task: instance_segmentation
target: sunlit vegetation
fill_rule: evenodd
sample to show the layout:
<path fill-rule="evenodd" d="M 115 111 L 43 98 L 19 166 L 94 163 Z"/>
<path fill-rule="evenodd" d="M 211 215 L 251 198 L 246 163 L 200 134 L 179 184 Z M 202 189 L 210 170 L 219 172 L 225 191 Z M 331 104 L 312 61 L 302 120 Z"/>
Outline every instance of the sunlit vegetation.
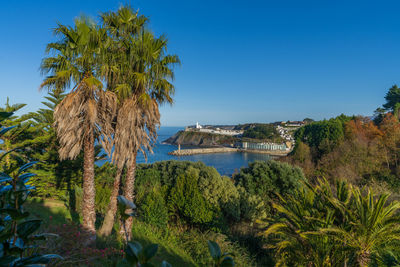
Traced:
<path fill-rule="evenodd" d="M 276 127 L 272 124 L 251 124 L 247 125 L 240 125 L 239 129 L 244 129 L 243 137 L 245 138 L 261 140 L 277 141 L 281 141 L 281 140 L 280 136 L 276 129 Z"/>
<path fill-rule="evenodd" d="M 400 90 L 396 85 L 389 89 L 382 107 L 378 108 L 373 119 L 359 116 L 341 116 L 323 121 L 307 120 L 307 124 L 295 131 L 296 144 L 292 153 L 285 159 L 251 163 L 230 177 L 220 175 L 215 169 L 200 162 L 168 161 L 136 165 L 137 153 L 146 153 L 152 150 L 160 123 L 159 105 L 173 102 L 174 66 L 180 63 L 178 56 L 167 53 L 168 42 L 165 36 L 155 36 L 148 27 L 148 19 L 126 5 L 116 11 L 102 13 L 98 22 L 82 17 L 75 20 L 74 25 L 57 25 L 55 32 L 57 40 L 49 44 L 41 66 L 45 78 L 41 86 L 49 91 L 41 110 L 21 115 L 24 104 L 10 104 L 9 99 L 0 110 L 0 266 L 11 266 L 195 266 L 400 266 L 400 179 L 400 125 L 399 120 Z M 271 124 L 244 125 L 244 137 L 263 140 L 276 140 L 276 130 Z M 108 155 L 109 161 L 101 166 L 94 164 Z"/>
<path fill-rule="evenodd" d="M 122 207 L 115 216 L 122 219 L 112 224 L 111 236 L 98 236 L 94 244 L 91 233 L 82 224 L 84 215 L 82 208 L 83 199 L 82 178 L 83 158 L 81 154 L 73 160 L 60 161 L 57 149 L 59 145 L 51 116 L 54 107 L 64 96 L 51 93 L 45 102 L 48 109 L 18 116 L 6 112 L 19 110 L 24 105 L 11 105 L 8 101 L 2 112 L 10 115 L 1 123 L 10 130 L 2 132 L 2 150 L 12 152 L 3 154 L 1 164 L 3 173 L 26 162 L 41 161 L 29 167 L 33 173 L 27 188 L 36 187 L 22 209 L 30 212 L 26 220 L 44 220 L 37 228 L 38 233 L 58 233 L 46 242 L 40 241 L 40 249 L 26 251 L 20 259 L 49 254 L 61 255 L 62 259 L 45 258 L 51 265 L 70 266 L 82 263 L 95 266 L 106 266 L 131 262 L 152 264 L 158 266 L 217 266 L 234 262 L 238 266 L 268 266 L 272 265 L 295 266 L 394 266 L 399 263 L 399 205 L 396 200 L 399 130 L 399 120 L 390 113 L 385 114 L 379 124 L 367 118 L 342 116 L 328 121 L 312 122 L 299 130 L 297 146 L 288 160 L 304 169 L 280 161 L 254 162 L 231 177 L 221 176 L 216 170 L 201 163 L 170 161 L 137 165 L 133 192 L 135 206 Z M 112 162 L 94 168 L 96 230 L 99 229 L 107 214 L 118 169 Z M 120 230 L 133 214 L 129 245 Z M 124 182 L 129 168 L 124 167 L 120 179 Z M 102 158 L 100 146 L 95 151 L 95 160 Z M 210 240 L 217 242 L 221 253 L 216 248 Z M 2 188 L 10 181 L 5 178 Z M 126 213 L 133 207 L 134 214 Z"/>

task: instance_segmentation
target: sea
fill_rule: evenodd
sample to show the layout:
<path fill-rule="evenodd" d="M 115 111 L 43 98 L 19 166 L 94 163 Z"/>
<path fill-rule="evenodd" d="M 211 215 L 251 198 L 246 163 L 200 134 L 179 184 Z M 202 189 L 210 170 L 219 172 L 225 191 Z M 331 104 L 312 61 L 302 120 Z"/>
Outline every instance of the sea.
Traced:
<path fill-rule="evenodd" d="M 257 161 L 267 161 L 272 158 L 267 154 L 247 153 L 237 152 L 223 153 L 203 154 L 184 156 L 178 156 L 168 155 L 168 153 L 179 148 L 175 145 L 167 144 L 162 142 L 164 141 L 179 131 L 184 129 L 184 127 L 165 127 L 160 128 L 158 131 L 158 138 L 156 144 L 153 149 L 153 154 L 148 153 L 146 162 L 145 158 L 140 152 L 137 157 L 137 163 L 152 163 L 160 161 L 171 160 L 190 161 L 195 162 L 200 161 L 204 163 L 205 165 L 214 167 L 222 175 L 230 176 L 240 170 L 240 168 L 247 167 L 250 162 Z M 185 146 L 181 146 L 181 149 L 185 149 Z"/>

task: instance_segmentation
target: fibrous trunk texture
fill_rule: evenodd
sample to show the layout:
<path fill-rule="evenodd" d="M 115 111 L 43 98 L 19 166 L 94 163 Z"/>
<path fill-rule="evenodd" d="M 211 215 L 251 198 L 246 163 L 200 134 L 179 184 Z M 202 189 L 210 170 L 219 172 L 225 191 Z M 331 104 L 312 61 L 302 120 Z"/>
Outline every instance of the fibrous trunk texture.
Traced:
<path fill-rule="evenodd" d="M 370 260 L 370 255 L 369 251 L 366 251 L 362 252 L 359 256 L 358 254 L 357 261 L 360 267 L 365 267 L 369 266 Z"/>
<path fill-rule="evenodd" d="M 95 239 L 95 222 L 96 218 L 95 207 L 95 192 L 94 169 L 94 139 L 93 132 L 89 131 L 85 138 L 84 143 L 84 162 L 83 185 L 83 191 L 82 210 L 83 222 L 82 224 L 85 229 L 93 234 L 93 239 Z"/>
<path fill-rule="evenodd" d="M 127 170 L 125 182 L 123 189 L 124 189 L 123 193 L 125 198 L 130 201 L 133 202 L 134 198 L 134 188 L 135 180 L 136 164 L 136 160 L 137 152 L 138 151 L 134 152 L 133 158 L 130 163 Z M 128 241 L 131 239 L 131 232 L 132 227 L 133 219 L 134 218 L 130 217 L 124 222 L 122 222 L 122 226 L 120 230 L 120 233 L 122 237 Z M 134 211 L 130 210 L 126 210 L 126 213 L 131 213 Z"/>
<path fill-rule="evenodd" d="M 119 194 L 120 184 L 122 172 L 122 169 L 118 168 L 115 178 L 112 191 L 111 194 L 107 212 L 104 221 L 100 230 L 99 231 L 99 235 L 104 236 L 108 236 L 111 234 L 113 227 L 117 210 L 117 198 Z"/>

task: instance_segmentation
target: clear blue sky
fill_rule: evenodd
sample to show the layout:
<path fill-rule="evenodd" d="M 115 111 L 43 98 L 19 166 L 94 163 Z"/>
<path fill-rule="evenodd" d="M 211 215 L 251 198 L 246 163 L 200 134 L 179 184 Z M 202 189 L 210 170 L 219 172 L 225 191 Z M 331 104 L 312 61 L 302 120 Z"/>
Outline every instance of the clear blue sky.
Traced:
<path fill-rule="evenodd" d="M 257 1 L 159 0 L 116 1 L 106 0 L 85 0 L 53 1 L 37 0 L 33 1 L 0 1 L 0 104 L 5 102 L 5 96 L 9 96 L 12 103 L 20 102 L 29 104 L 24 111 L 33 111 L 40 107 L 44 92 L 40 93 L 38 87 L 42 79 L 38 70 L 47 42 L 54 40 L 51 31 L 57 23 L 71 24 L 74 18 L 82 13 L 96 18 L 99 12 L 117 9 L 122 4 L 128 2 L 152 19 L 150 26 L 156 34 L 166 33 L 169 39 L 169 52 L 179 54 L 183 65 L 176 70 L 176 86 L 175 105 L 162 108 L 162 125 L 180 126 L 199 122 L 205 124 L 232 124 L 248 122 L 267 122 L 281 120 L 296 120 L 308 117 L 316 119 L 328 118 L 342 113 L 351 114 L 371 115 L 374 109 L 383 103 L 385 93 L 390 86 L 400 82 L 400 1 L 306 1 L 292 0 Z"/>

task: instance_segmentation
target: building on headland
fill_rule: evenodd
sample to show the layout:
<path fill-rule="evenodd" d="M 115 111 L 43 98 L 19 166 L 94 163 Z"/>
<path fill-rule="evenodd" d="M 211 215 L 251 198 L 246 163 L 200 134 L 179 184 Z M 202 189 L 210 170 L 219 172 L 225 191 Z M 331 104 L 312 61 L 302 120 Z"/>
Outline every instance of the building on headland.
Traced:
<path fill-rule="evenodd" d="M 280 151 L 286 151 L 290 150 L 290 146 L 289 148 L 285 143 L 281 144 L 273 143 L 264 143 L 266 142 L 260 143 L 246 142 L 242 142 L 242 146 L 241 148 L 245 150 L 260 150 L 275 151 L 279 150 Z"/>
<path fill-rule="evenodd" d="M 305 125 L 306 123 L 303 121 L 289 121 L 285 122 L 281 122 L 281 124 L 287 127 L 300 127 Z"/>
<path fill-rule="evenodd" d="M 204 126 L 200 125 L 197 121 L 196 125 L 192 126 L 189 126 L 185 128 L 185 131 L 192 131 L 206 133 L 223 135 L 234 136 L 240 136 L 243 134 L 244 130 L 236 130 L 224 128 L 222 126 L 220 127 L 208 126 Z"/>

